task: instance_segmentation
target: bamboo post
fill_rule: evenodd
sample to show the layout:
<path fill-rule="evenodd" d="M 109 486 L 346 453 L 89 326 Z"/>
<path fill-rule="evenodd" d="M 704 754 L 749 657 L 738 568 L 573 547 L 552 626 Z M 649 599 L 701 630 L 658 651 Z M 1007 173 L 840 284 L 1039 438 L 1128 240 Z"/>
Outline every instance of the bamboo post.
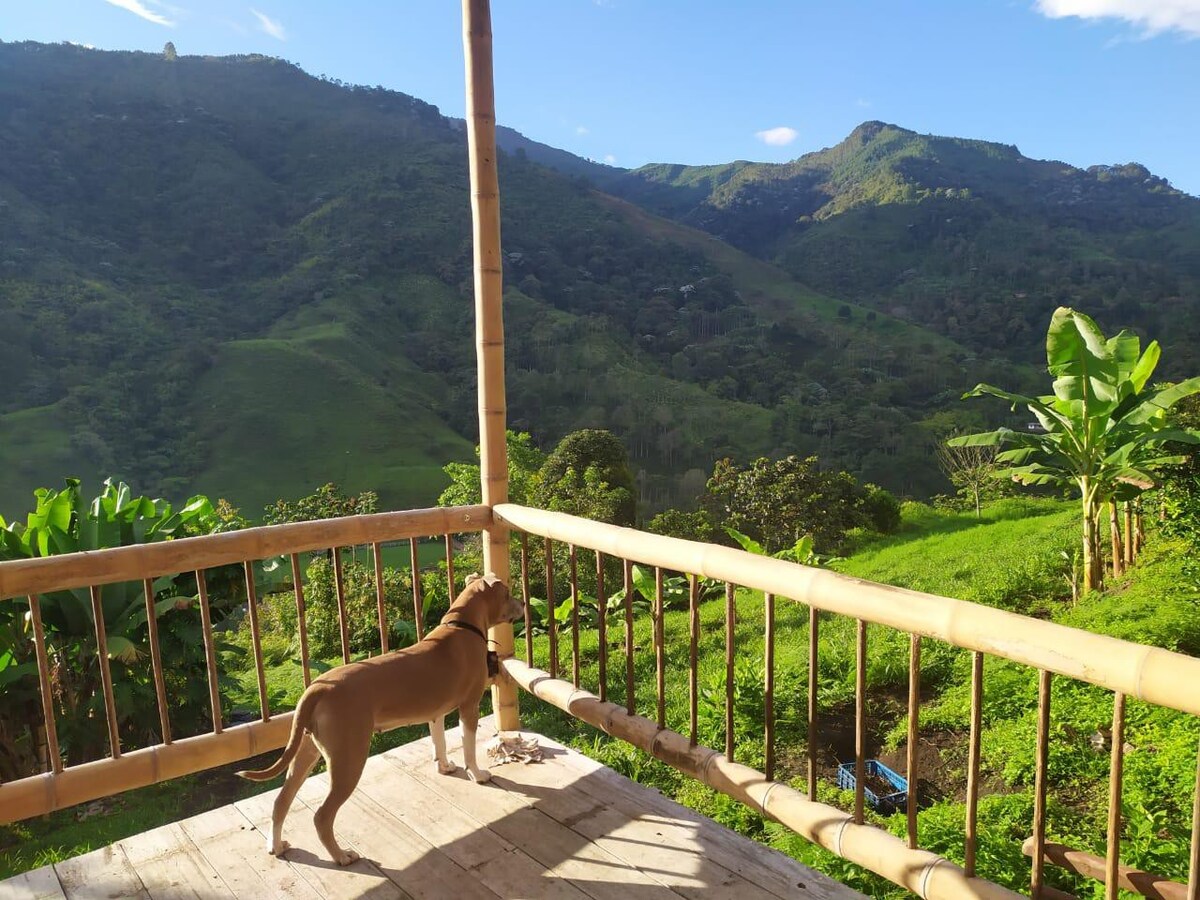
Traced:
<path fill-rule="evenodd" d="M 521 531 L 520 538 L 521 545 L 520 566 L 520 571 L 524 617 L 524 633 L 526 648 L 526 661 L 529 666 L 534 666 L 534 653 L 529 586 L 528 563 L 528 534 Z"/>
<path fill-rule="evenodd" d="M 810 801 L 816 802 L 817 794 L 817 747 L 816 743 L 819 660 L 819 620 L 817 606 L 809 605 L 809 642 L 807 720 L 806 744 L 808 769 L 807 774 L 807 796 Z"/>
<path fill-rule="evenodd" d="M 387 654 L 389 650 L 389 626 L 385 602 L 385 586 L 381 547 L 378 542 L 373 542 L 371 546 L 372 550 L 376 594 L 378 627 L 380 638 L 381 654 Z"/>
<path fill-rule="evenodd" d="M 725 756 L 731 762 L 735 761 L 735 732 L 734 709 L 735 677 L 735 646 L 736 622 L 735 586 L 727 581 L 726 586 L 726 672 L 725 723 L 726 739 Z"/>
<path fill-rule="evenodd" d="M 247 594 L 247 611 L 251 629 L 252 645 L 257 681 L 261 718 L 264 722 L 270 719 L 269 706 L 258 617 L 256 588 L 252 561 L 247 561 L 243 563 Z M 339 552 L 335 549 L 335 558 Z M 343 647 L 346 639 L 343 635 Z M 344 615 L 341 619 L 344 623 Z"/>
<path fill-rule="evenodd" d="M 1105 871 L 1105 900 L 1117 900 L 1119 883 L 1120 855 L 1120 836 L 1122 821 L 1121 811 L 1125 710 L 1125 694 L 1118 692 L 1114 696 L 1113 721 L 1111 735 L 1110 779 L 1109 790 L 1108 831 Z"/>
<path fill-rule="evenodd" d="M 630 715 L 636 714 L 634 625 L 632 564 L 629 559 L 623 559 L 624 573 L 624 594 L 626 678 L 626 708 Z"/>
<path fill-rule="evenodd" d="M 605 565 L 603 553 L 596 551 L 597 596 L 598 614 L 597 622 L 599 651 L 598 660 L 598 677 L 599 697 L 602 702 L 607 702 L 607 658 L 608 654 L 607 637 L 607 619 L 608 611 L 605 587 Z"/>
<path fill-rule="evenodd" d="M 424 638 L 425 621 L 419 558 L 419 549 L 416 537 L 410 539 L 410 566 L 415 629 L 418 641 Z"/>
<path fill-rule="evenodd" d="M 60 773 L 63 768 L 58 741 L 52 687 L 49 671 L 49 660 L 46 645 L 38 595 L 31 594 L 28 599 L 35 643 L 35 649 L 39 680 L 39 685 L 50 770 L 55 774 Z"/>
<path fill-rule="evenodd" d="M 545 579 L 547 612 L 547 634 L 550 654 L 548 667 L 552 677 L 557 677 L 558 671 L 558 640 L 555 615 L 556 607 L 552 542 L 550 538 L 544 538 Z"/>
<path fill-rule="evenodd" d="M 108 656 L 105 625 L 100 588 L 96 586 L 90 586 L 90 594 L 97 644 L 97 656 L 101 676 L 110 747 L 110 756 L 115 759 L 121 756 L 121 750 L 110 666 Z"/>
<path fill-rule="evenodd" d="M 452 604 L 457 597 L 456 590 L 456 585 L 454 561 L 453 536 L 450 532 L 444 535 L 445 557 L 447 572 L 448 600 Z"/>
<path fill-rule="evenodd" d="M 1044 882 L 1047 774 L 1048 762 L 1052 675 L 1049 671 L 1041 670 L 1039 676 L 1037 739 L 1035 766 L 1034 818 L 1033 824 L 1032 853 L 1031 900 L 1039 900 Z"/>
<path fill-rule="evenodd" d="M 311 670 L 308 646 L 306 617 L 301 568 L 298 553 L 291 553 L 290 559 L 293 581 L 293 586 L 297 615 L 298 631 L 303 679 L 306 688 L 311 682 Z"/>
<path fill-rule="evenodd" d="M 332 555 L 335 591 L 342 656 L 344 664 L 348 664 L 351 659 L 348 625 L 348 616 L 345 597 L 342 552 L 341 548 L 335 546 L 331 551 Z M 252 581 L 252 577 L 248 571 L 247 578 Z"/>
<path fill-rule="evenodd" d="M 653 617 L 653 637 L 655 652 L 656 690 L 656 720 L 660 728 L 666 728 L 665 707 L 665 646 L 664 623 L 664 586 L 663 571 L 661 567 L 655 567 L 655 595 Z"/>
<path fill-rule="evenodd" d="M 198 568 L 195 573 L 197 584 L 209 690 L 211 714 L 214 735 L 222 732 L 223 726 L 220 701 L 216 651 L 212 627 L 210 605 L 207 591 L 205 571 Z M 302 642 L 302 650 L 305 656 L 305 682 L 307 688 L 308 680 L 307 651 L 306 644 Z M 304 618 L 302 608 L 302 600 L 299 600 L 300 611 L 301 634 L 304 638 Z M 293 555 L 293 573 L 297 571 L 297 564 Z M 296 585 L 298 590 L 300 584 L 297 576 Z"/>
<path fill-rule="evenodd" d="M 693 573 L 690 577 L 689 592 L 689 736 L 691 746 L 696 746 L 698 737 L 698 642 L 700 622 L 699 609 L 699 595 L 698 576 Z"/>
<path fill-rule="evenodd" d="M 911 634 L 910 639 L 910 648 L 908 722 L 906 772 L 908 790 L 906 803 L 907 831 L 908 846 L 913 849 L 918 848 L 918 783 L 917 748 L 919 737 L 920 673 L 921 638 L 919 634 Z"/>
<path fill-rule="evenodd" d="M 856 623 L 855 734 L 855 769 L 856 781 L 854 795 L 854 820 L 856 824 L 862 824 L 864 820 L 866 762 L 866 688 L 867 636 L 866 621 L 859 618 Z"/>
<path fill-rule="evenodd" d="M 972 661 L 971 700 L 968 765 L 966 796 L 966 812 L 964 869 L 968 877 L 974 877 L 977 845 L 977 817 L 981 747 L 983 667 L 984 661 L 984 653 L 974 650 Z"/>
<path fill-rule="evenodd" d="M 1189 873 L 1187 889 L 1187 900 L 1200 900 L 1200 753 L 1197 757 L 1197 774 L 1193 797 L 1192 821 L 1189 857 Z"/>
<path fill-rule="evenodd" d="M 144 596 L 147 616 L 148 638 L 150 646 L 153 679 L 155 687 L 156 699 L 160 720 L 161 736 L 163 745 L 172 743 L 166 692 L 158 634 L 155 594 L 152 578 L 143 579 Z"/>
<path fill-rule="evenodd" d="M 508 481 L 499 191 L 497 167 L 490 0 L 462 0 L 466 88 L 466 114 L 473 231 L 478 397 L 482 503 L 489 508 L 508 501 Z M 484 533 L 483 564 L 486 571 L 509 583 L 509 528 L 501 521 L 491 521 Z M 509 731 L 520 728 L 516 685 L 504 674 L 493 682 L 492 697 L 498 730 Z M 492 626 L 489 637 L 501 658 L 513 656 L 513 630 L 510 622 Z"/>
<path fill-rule="evenodd" d="M 572 602 L 571 613 L 572 671 L 572 683 L 578 689 L 580 682 L 580 654 L 579 631 L 579 597 L 576 547 L 572 543 L 569 547 L 569 572 Z"/>
<path fill-rule="evenodd" d="M 774 706 L 775 603 L 775 597 L 767 592 L 764 596 L 764 680 L 764 773 L 768 780 L 774 780 L 775 756 L 774 727 L 775 723 Z"/>

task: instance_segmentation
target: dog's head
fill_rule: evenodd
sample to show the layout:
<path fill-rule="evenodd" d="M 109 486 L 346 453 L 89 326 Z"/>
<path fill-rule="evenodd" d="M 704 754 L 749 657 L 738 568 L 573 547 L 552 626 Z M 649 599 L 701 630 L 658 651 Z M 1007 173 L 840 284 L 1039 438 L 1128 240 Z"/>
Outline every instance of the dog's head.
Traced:
<path fill-rule="evenodd" d="M 475 591 L 477 596 L 482 596 L 485 602 L 487 619 L 489 626 L 513 620 L 523 615 L 523 605 L 512 596 L 507 585 L 492 572 L 482 576 L 475 573 L 466 577 L 466 588 Z"/>

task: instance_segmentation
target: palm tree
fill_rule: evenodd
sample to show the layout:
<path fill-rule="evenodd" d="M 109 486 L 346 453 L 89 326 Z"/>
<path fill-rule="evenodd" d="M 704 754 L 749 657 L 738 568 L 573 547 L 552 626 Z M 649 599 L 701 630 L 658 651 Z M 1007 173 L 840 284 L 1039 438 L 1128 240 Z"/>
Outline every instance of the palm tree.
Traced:
<path fill-rule="evenodd" d="M 1083 523 L 1084 591 L 1100 588 L 1102 580 L 1099 517 L 1104 504 L 1114 498 L 1127 499 L 1155 486 L 1154 475 L 1162 466 L 1180 463 L 1186 458 L 1166 452 L 1166 442 L 1200 443 L 1200 432 L 1176 428 L 1167 422 L 1167 413 L 1176 402 L 1200 391 L 1200 377 L 1171 385 L 1147 387 L 1162 353 L 1157 342 L 1151 342 L 1142 353 L 1138 336 L 1124 330 L 1107 341 L 1092 318 L 1064 306 L 1054 312 L 1047 335 L 1047 368 L 1053 379 L 1053 394 L 1031 398 L 981 383 L 963 398 L 990 395 L 1028 408 L 1041 424 L 1042 432 L 1019 432 L 1008 428 L 956 438 L 947 443 L 956 446 L 999 446 L 1007 448 L 996 454 L 1001 473 L 1022 484 L 1074 485 L 1080 495 Z"/>

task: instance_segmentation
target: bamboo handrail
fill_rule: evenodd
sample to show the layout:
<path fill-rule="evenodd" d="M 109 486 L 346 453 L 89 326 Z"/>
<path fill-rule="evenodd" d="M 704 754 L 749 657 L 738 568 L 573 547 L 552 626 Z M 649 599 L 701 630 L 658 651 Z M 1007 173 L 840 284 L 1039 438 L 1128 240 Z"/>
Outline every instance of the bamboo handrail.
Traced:
<path fill-rule="evenodd" d="M 813 802 L 785 784 L 769 781 L 763 774 L 747 766 L 732 762 L 712 748 L 691 744 L 687 738 L 643 717 L 629 714 L 627 710 L 511 657 L 503 661 L 503 668 L 520 686 L 535 696 L 600 729 L 631 744 L 701 782 L 779 822 L 809 840 L 900 885 L 929 900 L 968 900 L 974 898 L 1014 900 L 1021 895 L 993 883 L 966 876 L 962 868 L 928 851 L 908 849 L 904 841 L 874 826 L 854 824 L 850 815 L 825 804 Z"/>
<path fill-rule="evenodd" d="M 960 600 L 885 585 L 729 548 L 667 537 L 514 504 L 500 504 L 492 513 L 515 529 L 600 550 L 606 554 L 672 570 L 684 571 L 793 599 L 820 609 L 932 638 L 1072 678 L 1178 711 L 1200 715 L 1200 694 L 1190 686 L 1200 683 L 1200 658 L 1119 639 Z"/>
<path fill-rule="evenodd" d="M 167 745 L 156 745 L 127 752 L 115 759 L 105 758 L 67 768 L 58 773 L 35 775 L 0 785 L 0 824 L 7 824 L 206 769 L 238 761 L 282 747 L 287 742 L 292 716 L 290 712 L 269 719 L 231 727 L 219 732 L 178 739 Z"/>
<path fill-rule="evenodd" d="M 248 559 L 260 560 L 289 554 L 325 550 L 334 546 L 362 545 L 451 532 L 477 532 L 492 524 L 492 515 L 485 505 L 399 511 L 251 528 L 237 531 L 137 545 L 20 560 L 0 562 L 0 600 L 75 588 L 80 586 L 142 581 L 147 578 L 241 563 Z"/>

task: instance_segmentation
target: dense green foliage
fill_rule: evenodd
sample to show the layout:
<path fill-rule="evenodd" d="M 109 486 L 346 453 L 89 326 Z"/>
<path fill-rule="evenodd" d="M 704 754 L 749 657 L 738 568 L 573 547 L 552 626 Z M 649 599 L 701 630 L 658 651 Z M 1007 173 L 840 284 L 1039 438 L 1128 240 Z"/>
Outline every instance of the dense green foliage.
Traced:
<path fill-rule="evenodd" d="M 1200 259 L 1193 250 L 1200 239 L 1200 203 L 1136 164 L 1078 169 L 1060 162 L 1031 160 L 1009 145 L 925 135 L 880 122 L 866 122 L 836 146 L 781 164 L 734 163 L 722 166 L 648 166 L 606 183 L 607 189 L 707 231 L 755 255 L 772 260 L 817 289 L 930 328 L 979 352 L 1035 360 L 1029 351 L 1047 313 L 1062 303 L 1090 309 L 1107 321 L 1165 335 L 1174 376 L 1198 369 Z"/>

